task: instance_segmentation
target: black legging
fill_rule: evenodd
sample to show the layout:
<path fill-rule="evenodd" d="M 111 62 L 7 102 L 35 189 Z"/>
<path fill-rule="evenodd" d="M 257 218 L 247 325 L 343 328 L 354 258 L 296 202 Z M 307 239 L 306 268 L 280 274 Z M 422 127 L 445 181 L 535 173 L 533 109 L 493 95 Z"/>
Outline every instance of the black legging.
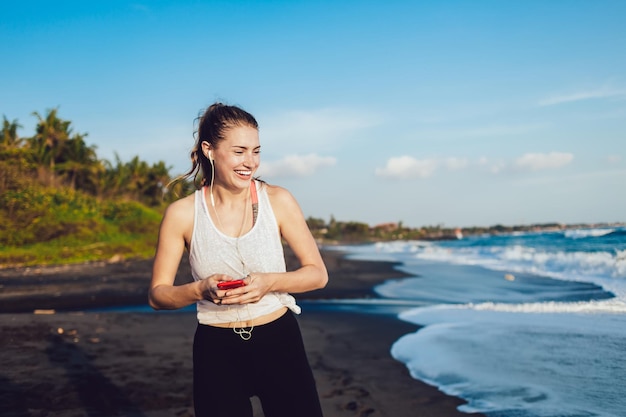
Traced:
<path fill-rule="evenodd" d="M 298 323 L 292 312 L 288 312 L 273 322 L 255 327 L 250 340 L 244 341 L 232 329 L 220 328 L 199 324 L 195 334 L 193 350 L 194 374 L 194 404 L 196 417 L 253 417 L 250 397 L 255 395 L 259 397 L 266 417 L 321 417 L 322 413 L 313 375 L 306 356 Z"/>

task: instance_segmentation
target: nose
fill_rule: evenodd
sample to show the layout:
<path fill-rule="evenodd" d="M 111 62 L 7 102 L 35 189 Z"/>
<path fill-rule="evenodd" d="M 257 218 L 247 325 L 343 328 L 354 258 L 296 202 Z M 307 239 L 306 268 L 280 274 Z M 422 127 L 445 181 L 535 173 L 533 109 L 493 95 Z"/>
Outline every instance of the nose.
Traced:
<path fill-rule="evenodd" d="M 245 155 L 244 161 L 244 165 L 247 167 L 251 167 L 255 164 L 255 160 L 256 156 L 254 153 L 250 152 L 246 152 Z"/>

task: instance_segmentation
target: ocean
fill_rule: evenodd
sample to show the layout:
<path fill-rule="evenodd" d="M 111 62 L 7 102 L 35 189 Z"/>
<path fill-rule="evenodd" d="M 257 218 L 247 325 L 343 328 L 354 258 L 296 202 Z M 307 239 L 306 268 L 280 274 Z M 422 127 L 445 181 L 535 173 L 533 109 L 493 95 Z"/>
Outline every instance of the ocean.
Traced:
<path fill-rule="evenodd" d="M 626 417 L 626 227 L 588 229 L 464 237 L 458 240 L 430 242 L 404 241 L 337 247 L 352 258 L 402 262 L 398 269 L 415 276 L 388 281 L 375 289 L 381 299 L 355 301 L 338 307 L 398 314 L 399 319 L 423 326 L 417 332 L 403 336 L 391 346 L 391 356 L 405 364 L 413 377 L 468 402 L 459 408 L 463 412 L 481 412 L 491 417 Z"/>

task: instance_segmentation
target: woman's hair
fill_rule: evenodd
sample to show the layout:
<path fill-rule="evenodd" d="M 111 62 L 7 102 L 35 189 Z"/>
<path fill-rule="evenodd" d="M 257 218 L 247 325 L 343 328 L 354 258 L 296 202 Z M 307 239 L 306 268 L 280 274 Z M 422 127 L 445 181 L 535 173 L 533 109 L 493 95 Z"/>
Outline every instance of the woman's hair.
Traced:
<path fill-rule="evenodd" d="M 224 140 L 227 130 L 236 127 L 251 127 L 258 130 L 258 123 L 252 115 L 239 107 L 227 105 L 217 102 L 208 107 L 198 119 L 198 128 L 194 133 L 195 145 L 191 153 L 192 168 L 180 178 L 188 178 L 193 176 L 194 183 L 202 185 L 206 185 L 210 183 L 212 174 L 211 163 L 208 158 L 202 151 L 201 143 L 205 141 L 210 144 L 212 148 L 217 148 L 220 142 Z"/>

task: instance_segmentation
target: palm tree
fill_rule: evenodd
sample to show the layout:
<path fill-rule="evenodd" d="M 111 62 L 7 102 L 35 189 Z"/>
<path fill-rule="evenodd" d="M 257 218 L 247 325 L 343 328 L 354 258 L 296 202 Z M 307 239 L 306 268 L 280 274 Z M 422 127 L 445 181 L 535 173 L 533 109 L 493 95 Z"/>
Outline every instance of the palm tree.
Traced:
<path fill-rule="evenodd" d="M 67 178 L 69 184 L 72 189 L 81 189 L 96 195 L 97 189 L 97 183 L 96 178 L 104 169 L 104 167 L 97 158 L 95 145 L 87 146 L 84 140 L 85 134 L 76 134 L 66 142 L 64 151 L 61 155 L 57 163 L 56 170 Z"/>
<path fill-rule="evenodd" d="M 65 146 L 71 134 L 70 121 L 64 121 L 57 116 L 57 108 L 49 110 L 44 119 L 38 112 L 32 112 L 38 119 L 35 136 L 29 139 L 30 146 L 36 163 L 43 164 L 47 164 L 49 168 L 49 182 L 51 186 L 54 182 L 55 165 Z"/>
<path fill-rule="evenodd" d="M 141 161 L 137 155 L 130 161 L 126 163 L 123 162 L 117 153 L 115 153 L 115 165 L 105 160 L 106 168 L 102 183 L 102 190 L 105 196 L 112 197 L 124 197 L 134 199 L 140 201 L 140 196 L 144 186 L 147 182 L 148 166 L 146 162 Z"/>
<path fill-rule="evenodd" d="M 0 133 L 0 194 L 9 189 L 18 189 L 29 175 L 31 171 L 28 165 L 28 151 L 22 147 L 23 140 L 19 136 L 17 132 L 22 126 L 18 124 L 17 120 L 10 121 L 3 115 L 2 131 Z"/>
<path fill-rule="evenodd" d="M 23 141 L 19 136 L 17 132 L 18 128 L 19 129 L 23 127 L 19 124 L 15 118 L 11 123 L 3 114 L 3 122 L 1 134 L 0 139 L 0 147 L 6 149 L 12 149 L 17 148 L 21 146 Z"/>
<path fill-rule="evenodd" d="M 103 160 L 102 162 L 104 169 L 104 173 L 98 179 L 98 197 L 112 197 L 118 194 L 120 188 L 124 181 L 122 174 L 123 168 L 123 164 L 118 154 L 115 152 L 115 159 L 116 163 L 115 167 L 109 160 Z"/>
<path fill-rule="evenodd" d="M 154 163 L 148 170 L 147 177 L 147 181 L 144 186 L 142 194 L 143 200 L 147 205 L 156 206 L 163 202 L 166 191 L 166 187 L 170 180 L 170 176 L 169 172 L 170 168 L 166 166 L 165 162 L 159 161 L 158 163 Z"/>
<path fill-rule="evenodd" d="M 130 197 L 137 201 L 141 201 L 141 196 L 148 182 L 148 175 L 149 169 L 148 165 L 145 161 L 141 161 L 137 155 L 132 160 L 125 165 L 125 173 L 127 177 L 126 187 L 126 191 Z"/>

